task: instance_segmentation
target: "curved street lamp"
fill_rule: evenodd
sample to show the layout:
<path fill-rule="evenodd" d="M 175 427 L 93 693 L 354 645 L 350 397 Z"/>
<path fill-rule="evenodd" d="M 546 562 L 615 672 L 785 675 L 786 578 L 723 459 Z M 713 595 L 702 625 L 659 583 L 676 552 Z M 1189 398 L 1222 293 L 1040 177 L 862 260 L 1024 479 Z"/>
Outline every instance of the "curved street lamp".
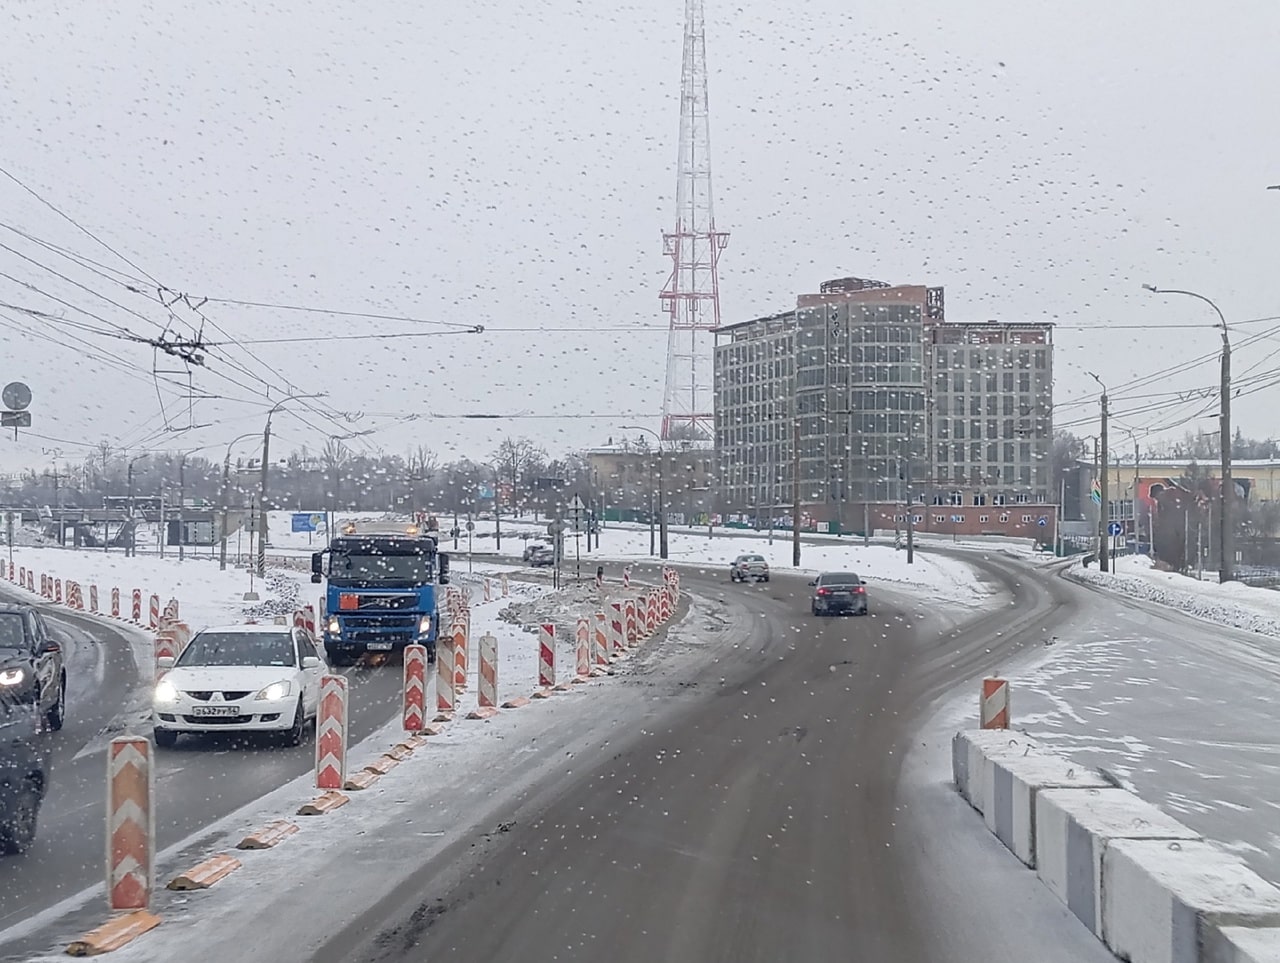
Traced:
<path fill-rule="evenodd" d="M 1191 297 L 1209 305 L 1217 315 L 1220 322 L 1222 342 L 1220 385 L 1220 452 L 1221 460 L 1219 546 L 1220 556 L 1219 575 L 1220 583 L 1233 580 L 1233 561 L 1231 511 L 1234 494 L 1234 484 L 1232 478 L 1230 415 L 1231 351 L 1228 325 L 1222 311 L 1210 298 L 1193 291 L 1178 289 L 1163 289 L 1144 283 L 1144 289 L 1156 294 L 1169 294 Z"/>
<path fill-rule="evenodd" d="M 657 468 L 657 507 L 659 535 L 659 557 L 664 560 L 669 558 L 667 521 L 665 506 L 665 484 L 663 459 L 662 436 L 652 429 L 643 426 L 621 425 L 619 429 L 645 432 L 654 436 L 657 442 L 656 456 Z M 650 555 L 654 554 L 654 509 L 651 501 L 650 512 Z"/>

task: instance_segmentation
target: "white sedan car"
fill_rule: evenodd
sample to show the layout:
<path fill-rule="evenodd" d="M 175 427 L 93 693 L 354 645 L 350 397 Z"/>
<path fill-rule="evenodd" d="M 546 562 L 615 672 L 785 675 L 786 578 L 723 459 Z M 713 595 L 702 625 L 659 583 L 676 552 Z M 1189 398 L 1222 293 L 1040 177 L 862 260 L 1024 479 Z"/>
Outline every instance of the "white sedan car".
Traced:
<path fill-rule="evenodd" d="M 291 746 L 301 744 L 306 734 L 307 721 L 316 715 L 321 677 L 328 668 L 307 630 L 288 626 L 255 624 L 206 629 L 195 635 L 175 660 L 162 659 L 159 668 L 166 671 L 155 687 L 153 702 L 153 731 L 157 747 L 173 747 L 182 733 L 241 731 L 283 733 Z"/>

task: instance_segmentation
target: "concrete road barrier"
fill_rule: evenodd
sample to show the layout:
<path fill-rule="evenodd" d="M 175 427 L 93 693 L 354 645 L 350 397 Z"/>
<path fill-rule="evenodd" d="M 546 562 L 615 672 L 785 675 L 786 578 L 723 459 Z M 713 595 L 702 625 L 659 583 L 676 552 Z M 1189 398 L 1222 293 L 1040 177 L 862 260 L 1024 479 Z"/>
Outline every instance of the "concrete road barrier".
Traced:
<path fill-rule="evenodd" d="M 1034 869 L 1036 865 L 1035 799 L 1039 791 L 1057 788 L 1108 788 L 1111 784 L 1101 774 L 1063 758 L 1037 754 L 1021 755 L 1001 754 L 986 758 L 983 771 L 984 819 L 989 829 L 1023 862 Z"/>
<path fill-rule="evenodd" d="M 167 885 L 168 890 L 183 891 L 207 889 L 242 866 L 241 861 L 226 853 L 210 857 L 189 870 L 174 877 Z"/>
<path fill-rule="evenodd" d="M 66 951 L 69 956 L 83 957 L 108 953 L 120 948 L 159 925 L 161 918 L 144 910 L 139 910 L 118 916 L 69 944 Z"/>
<path fill-rule="evenodd" d="M 1261 927 L 1225 926 L 1216 929 L 1209 935 L 1205 949 L 1205 963 L 1273 963 L 1280 960 L 1280 927 Z"/>
<path fill-rule="evenodd" d="M 236 848 L 240 850 L 260 850 L 272 848 L 299 830 L 298 826 L 286 820 L 275 820 L 260 829 L 248 834 L 238 843 Z"/>
<path fill-rule="evenodd" d="M 1038 744 L 1023 734 L 1005 730 L 979 730 L 960 730 L 953 735 L 952 749 L 953 778 L 960 793 L 979 813 L 984 811 L 983 782 L 984 761 L 987 757 L 1000 754 L 1023 755 L 1037 750 Z"/>
<path fill-rule="evenodd" d="M 1103 861 L 1103 930 L 1108 948 L 1130 963 L 1212 963 L 1213 958 L 1202 952 L 1216 943 L 1221 947 L 1221 929 L 1243 927 L 1274 927 L 1280 924 L 1280 891 L 1257 875 L 1235 857 L 1204 841 L 1135 840 L 1118 840 L 1107 846 Z"/>
<path fill-rule="evenodd" d="M 1103 859 L 1108 845 L 1122 839 L 1199 840 L 1200 835 L 1134 794 L 1118 788 L 1088 789 L 1046 789 L 1036 795 L 1036 872 L 1050 890 L 1099 938 L 1104 938 L 1102 921 Z"/>

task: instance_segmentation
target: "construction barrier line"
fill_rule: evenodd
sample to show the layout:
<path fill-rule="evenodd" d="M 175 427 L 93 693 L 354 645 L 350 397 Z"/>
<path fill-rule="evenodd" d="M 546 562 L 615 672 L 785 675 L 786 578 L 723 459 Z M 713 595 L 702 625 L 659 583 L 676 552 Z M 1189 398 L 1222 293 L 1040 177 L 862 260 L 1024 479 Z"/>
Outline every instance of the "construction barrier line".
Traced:
<path fill-rule="evenodd" d="M 980 723 L 982 729 L 1008 729 L 1010 725 L 1010 704 L 1008 680 L 997 678 L 985 678 L 982 683 L 980 703 Z"/>
<path fill-rule="evenodd" d="M 538 688 L 549 689 L 556 687 L 555 646 L 555 625 L 550 623 L 543 623 L 539 629 L 539 651 Z"/>
<path fill-rule="evenodd" d="M 578 681 L 582 681 L 590 675 L 591 664 L 590 647 L 590 622 L 585 616 L 578 619 L 575 632 L 576 658 L 575 670 Z"/>
<path fill-rule="evenodd" d="M 446 720 L 451 718 L 456 706 L 456 689 L 454 683 L 454 666 L 455 660 L 453 638 L 450 634 L 441 636 L 438 641 L 436 663 L 436 686 L 437 720 Z"/>

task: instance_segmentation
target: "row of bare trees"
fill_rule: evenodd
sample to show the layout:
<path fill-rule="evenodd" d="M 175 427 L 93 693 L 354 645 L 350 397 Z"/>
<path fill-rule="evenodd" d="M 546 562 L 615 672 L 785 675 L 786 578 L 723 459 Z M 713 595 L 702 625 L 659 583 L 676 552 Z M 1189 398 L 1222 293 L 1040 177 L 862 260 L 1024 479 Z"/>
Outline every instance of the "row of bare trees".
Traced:
<path fill-rule="evenodd" d="M 506 438 L 485 458 L 444 461 L 431 449 L 420 444 L 403 453 L 359 452 L 340 440 L 330 440 L 319 452 L 300 447 L 269 467 L 268 507 L 295 510 L 430 510 L 461 513 L 493 510 L 492 493 L 498 493 L 502 508 L 547 511 L 565 489 L 583 483 L 587 475 L 586 457 L 574 452 L 555 459 L 529 438 Z M 223 463 L 200 454 L 162 453 L 136 455 L 104 445 L 80 462 L 62 461 L 42 470 L 30 469 L 10 481 L 8 490 L 0 493 L 0 503 L 13 507 L 101 508 L 105 496 L 156 496 L 163 492 L 170 501 L 180 496 L 198 505 L 221 506 L 223 495 Z M 259 460 L 239 457 L 230 463 L 228 505 L 246 505 L 259 489 Z"/>

